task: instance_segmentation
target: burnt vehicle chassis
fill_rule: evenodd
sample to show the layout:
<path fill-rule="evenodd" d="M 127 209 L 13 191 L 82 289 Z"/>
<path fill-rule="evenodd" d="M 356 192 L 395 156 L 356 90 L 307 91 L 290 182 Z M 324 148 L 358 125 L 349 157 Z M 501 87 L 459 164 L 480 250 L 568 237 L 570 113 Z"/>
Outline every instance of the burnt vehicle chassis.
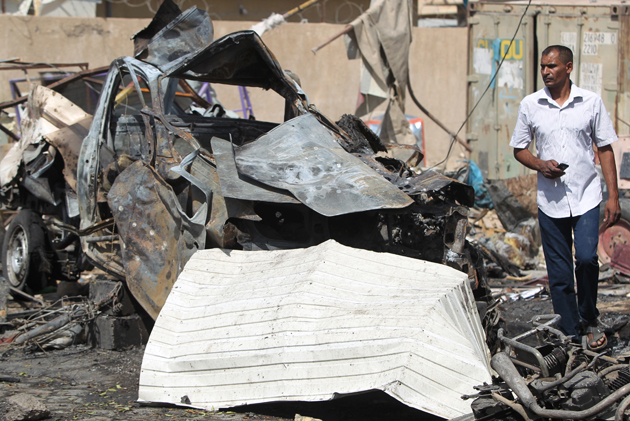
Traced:
<path fill-rule="evenodd" d="M 76 191 L 76 168 L 80 146 L 89 128 L 91 117 L 65 98 L 49 89 L 38 87 L 31 90 L 27 111 L 23 121 L 23 138 L 15 144 L 0 165 L 3 181 L 0 197 L 6 209 L 20 209 L 12 218 L 3 237 L 2 255 L 4 276 L 13 288 L 30 292 L 42 289 L 50 279 L 78 281 L 81 271 L 92 268 L 81 250 L 79 238 L 79 225 L 78 202 Z M 52 129 L 42 130 L 42 124 L 52 124 Z M 68 114 L 76 121 L 68 125 Z M 47 99 L 53 103 L 46 107 Z"/>
<path fill-rule="evenodd" d="M 75 279 L 88 262 L 125 282 L 131 293 L 152 318 L 156 318 L 182 268 L 196 250 L 213 247 L 250 250 L 308 247 L 333 238 L 344 245 L 443 263 L 467 273 L 492 347 L 497 337 L 489 332 L 500 320 L 486 281 L 482 257 L 466 240 L 468 207 L 473 204 L 473 188 L 431 171 L 416 175 L 401 161 L 387 157 L 381 141 L 357 117 L 345 116 L 337 124 L 324 116 L 310 103 L 291 73 L 285 73 L 256 32 L 235 32 L 195 51 L 166 59 L 163 49 L 157 57 L 150 44 L 136 54 L 144 60 L 126 57 L 113 61 L 75 168 L 58 153 L 51 166 L 38 172 L 37 178 L 52 192 L 52 203 L 33 196 L 24 185 L 25 176 L 4 191 L 5 204 L 22 209 L 15 219 L 30 218 L 32 226 L 41 226 L 45 243 L 36 254 L 28 247 L 29 268 L 37 267 L 46 277 Z M 284 124 L 225 117 L 225 110 L 198 97 L 190 86 L 195 82 L 255 87 L 274 91 L 285 99 Z M 75 171 L 78 217 L 67 210 L 74 202 L 67 200 L 74 192 L 60 174 Z M 5 256 L 12 251 L 11 236 L 7 236 Z M 22 175 L 33 171 L 28 165 L 21 166 Z M 172 28 L 165 26 L 158 35 Z"/>
<path fill-rule="evenodd" d="M 566 420 L 588 420 L 612 419 L 622 421 L 630 419 L 628 414 L 630 406 L 630 359 L 627 354 L 612 356 L 587 350 L 585 344 L 577 344 L 554 327 L 561 318 L 556 315 L 543 315 L 532 318 L 533 329 L 513 338 L 505 337 L 502 328 L 497 332 L 503 348 L 492 357 L 491 366 L 498 374 L 491 385 L 486 384 L 475 387 L 480 393 L 472 396 L 463 396 L 462 399 L 474 399 L 471 405 L 472 413 L 451 421 L 478 420 L 497 420 L 518 421 L 559 419 Z"/>

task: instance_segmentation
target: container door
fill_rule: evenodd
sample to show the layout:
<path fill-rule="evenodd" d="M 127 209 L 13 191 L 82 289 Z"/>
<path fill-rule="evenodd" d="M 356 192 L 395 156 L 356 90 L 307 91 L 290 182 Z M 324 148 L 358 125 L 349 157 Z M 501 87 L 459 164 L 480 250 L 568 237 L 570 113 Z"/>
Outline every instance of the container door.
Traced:
<path fill-rule="evenodd" d="M 619 25 L 619 44 L 618 73 L 619 91 L 617 97 L 616 120 L 616 127 L 618 135 L 626 135 L 630 134 L 630 6 L 622 5 L 611 7 L 612 12 L 618 13 Z"/>
<path fill-rule="evenodd" d="M 574 54 L 573 69 L 571 76 L 572 81 L 580 87 L 596 93 L 601 96 L 608 112 L 616 128 L 620 127 L 615 120 L 615 112 L 617 104 L 618 86 L 619 26 L 618 16 L 612 14 L 612 6 L 543 6 L 543 12 L 537 16 L 537 29 L 538 51 L 542 52 L 547 46 L 558 44 L 571 48 Z M 537 82 L 537 89 L 542 89 L 544 84 L 538 71 Z M 540 57 L 536 58 L 540 64 Z"/>
<path fill-rule="evenodd" d="M 469 77 L 468 107 L 469 113 L 482 96 L 468 123 L 467 137 L 470 141 L 473 148 L 472 159 L 477 163 L 485 177 L 492 179 L 510 178 L 528 173 L 528 170 L 515 160 L 509 143 L 517 117 L 520 102 L 525 95 L 532 92 L 534 83 L 533 66 L 534 61 L 533 52 L 533 8 L 527 13 L 512 45 L 510 43 L 525 7 L 518 5 L 479 3 L 470 3 L 469 34 Z M 492 84 L 491 80 L 502 58 L 506 58 Z M 484 96 L 484 91 L 490 83 L 489 89 Z"/>

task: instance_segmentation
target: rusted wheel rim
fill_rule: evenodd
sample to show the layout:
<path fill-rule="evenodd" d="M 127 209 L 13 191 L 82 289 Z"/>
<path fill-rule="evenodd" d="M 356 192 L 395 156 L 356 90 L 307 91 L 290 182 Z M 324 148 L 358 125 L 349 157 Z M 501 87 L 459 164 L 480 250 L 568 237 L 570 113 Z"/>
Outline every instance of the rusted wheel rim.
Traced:
<path fill-rule="evenodd" d="M 600 226 L 599 233 L 598 254 L 601 261 L 609 264 L 613 255 L 614 249 L 617 244 L 630 244 L 630 223 L 623 218 L 614 225 L 604 230 L 603 224 Z"/>

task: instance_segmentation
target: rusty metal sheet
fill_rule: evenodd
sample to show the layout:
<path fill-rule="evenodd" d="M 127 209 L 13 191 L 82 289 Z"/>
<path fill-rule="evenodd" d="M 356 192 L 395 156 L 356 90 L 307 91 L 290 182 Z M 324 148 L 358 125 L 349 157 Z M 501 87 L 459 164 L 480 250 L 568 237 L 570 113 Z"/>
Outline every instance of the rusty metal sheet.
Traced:
<path fill-rule="evenodd" d="M 190 167 L 190 175 L 212 191 L 210 214 L 206 226 L 206 231 L 213 246 L 223 248 L 231 248 L 228 246 L 235 244 L 234 234 L 233 230 L 229 229 L 226 224 L 229 218 L 234 218 L 255 221 L 260 221 L 261 219 L 255 212 L 251 201 L 227 199 L 220 194 L 221 190 L 218 172 L 216 167 L 209 162 L 202 154 L 198 159 L 194 159 Z"/>
<path fill-rule="evenodd" d="M 239 172 L 265 184 L 290 191 L 298 200 L 315 211 L 326 216 L 334 216 L 368 210 L 402 208 L 412 204 L 413 200 L 366 165 L 358 158 L 346 152 L 336 141 L 334 134 L 320 123 L 312 114 L 306 114 L 288 121 L 251 143 L 235 149 L 236 163 Z"/>
<path fill-rule="evenodd" d="M 286 190 L 277 189 L 263 184 L 238 172 L 235 161 L 233 148 L 231 142 L 215 137 L 211 141 L 212 149 L 216 161 L 220 182 L 222 195 L 225 197 L 245 200 L 260 201 L 276 203 L 301 203 Z"/>
<path fill-rule="evenodd" d="M 76 192 L 78 158 L 83 140 L 88 134 L 92 120 L 92 116 L 88 116 L 73 124 L 49 134 L 45 135 L 45 139 L 61 153 L 64 163 L 64 177 L 69 186 Z"/>
<path fill-rule="evenodd" d="M 107 214 L 102 215 L 98 205 L 104 192 L 102 183 L 99 175 L 102 170 L 101 159 L 105 158 L 103 145 L 114 151 L 113 137 L 107 134 L 111 120 L 110 106 L 118 92 L 117 85 L 121 69 L 134 68 L 134 73 L 146 81 L 151 92 L 158 92 L 158 79 L 161 75 L 156 67 L 129 57 L 123 57 L 112 62 L 108 75 L 103 86 L 102 91 L 90 130 L 82 145 L 77 168 L 77 195 L 79 200 L 80 224 L 81 229 L 87 229 L 107 218 Z M 124 279 L 125 275 L 124 268 L 115 261 L 111 252 L 106 250 L 97 243 L 86 242 L 82 237 L 82 249 L 92 262 L 109 273 Z M 148 142 L 140 141 L 142 152 L 148 151 Z M 149 162 L 151 156 L 140 156 Z"/>
<path fill-rule="evenodd" d="M 159 14 L 165 7 L 161 7 L 149 26 L 134 36 L 135 51 L 134 56 L 157 66 L 168 63 L 208 45 L 213 39 L 213 26 L 206 11 L 192 7 L 177 16 L 153 35 L 157 28 L 153 27 L 155 20 L 160 18 Z M 178 8 L 172 1 L 164 1 L 164 6 Z M 152 36 L 149 40 L 145 40 L 145 36 Z"/>
<path fill-rule="evenodd" d="M 423 192 L 428 192 L 437 191 L 448 187 L 453 194 L 452 195 L 461 205 L 474 206 L 474 190 L 472 186 L 465 184 L 434 171 L 426 171 L 417 176 L 404 178 L 400 178 L 396 183 L 404 192 L 410 195 L 414 195 Z"/>
<path fill-rule="evenodd" d="M 19 142 L 16 142 L 0 163 L 0 185 L 4 186 L 11 182 L 17 176 L 19 166 L 31 144 L 41 144 L 41 137 L 59 129 L 75 123 L 90 116 L 76 105 L 58 93 L 40 85 L 34 85 L 29 94 L 28 109 L 21 128 L 22 136 Z M 36 158 L 39 154 L 39 150 L 29 156 Z"/>
<path fill-rule="evenodd" d="M 286 75 L 273 55 L 255 32 L 251 31 L 238 31 L 220 38 L 205 48 L 159 67 L 166 76 L 205 81 L 209 82 L 243 86 L 260 87 L 266 89 L 272 89 L 281 95 L 291 100 L 297 97 L 298 87 L 296 83 Z"/>
<path fill-rule="evenodd" d="M 122 255 L 127 284 L 132 294 L 149 314 L 155 319 L 163 305 L 174 283 L 185 264 L 196 251 L 205 247 L 206 234 L 204 225 L 207 212 L 207 205 L 189 219 L 181 209 L 177 197 L 170 186 L 151 168 L 139 160 L 130 166 L 117 177 L 108 195 L 108 203 L 114 216 L 121 242 Z"/>
<path fill-rule="evenodd" d="M 27 174 L 23 179 L 22 183 L 23 187 L 27 189 L 34 196 L 43 201 L 51 204 L 54 206 L 58 205 L 59 203 L 54 197 L 52 192 L 47 178 L 34 178 Z"/>
<path fill-rule="evenodd" d="M 626 276 L 630 276 L 630 246 L 626 244 L 619 244 L 615 246 L 612 258 L 610 263 L 613 268 L 618 270 Z"/>

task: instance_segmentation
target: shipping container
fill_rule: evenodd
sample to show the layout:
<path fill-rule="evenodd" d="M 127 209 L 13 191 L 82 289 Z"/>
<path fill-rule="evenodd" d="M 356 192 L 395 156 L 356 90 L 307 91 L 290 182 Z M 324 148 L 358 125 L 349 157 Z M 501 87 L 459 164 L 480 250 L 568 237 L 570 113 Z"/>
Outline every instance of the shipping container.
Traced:
<path fill-rule="evenodd" d="M 477 105 L 468 122 L 466 137 L 473 148 L 472 159 L 477 162 L 485 177 L 492 179 L 502 179 L 526 174 L 530 171 L 515 161 L 509 142 L 516 120 L 520 101 L 527 95 L 544 87 L 540 72 L 540 54 L 547 46 L 556 44 L 568 46 L 575 53 L 571 80 L 582 88 L 595 92 L 601 96 L 619 135 L 630 133 L 630 27 L 630 5 L 619 2 L 564 1 L 557 0 L 552 3 L 533 1 L 527 10 L 526 1 L 498 2 L 470 2 L 468 6 L 469 41 L 468 100 L 468 113 Z M 502 58 L 504 59 L 495 79 L 490 83 Z"/>

